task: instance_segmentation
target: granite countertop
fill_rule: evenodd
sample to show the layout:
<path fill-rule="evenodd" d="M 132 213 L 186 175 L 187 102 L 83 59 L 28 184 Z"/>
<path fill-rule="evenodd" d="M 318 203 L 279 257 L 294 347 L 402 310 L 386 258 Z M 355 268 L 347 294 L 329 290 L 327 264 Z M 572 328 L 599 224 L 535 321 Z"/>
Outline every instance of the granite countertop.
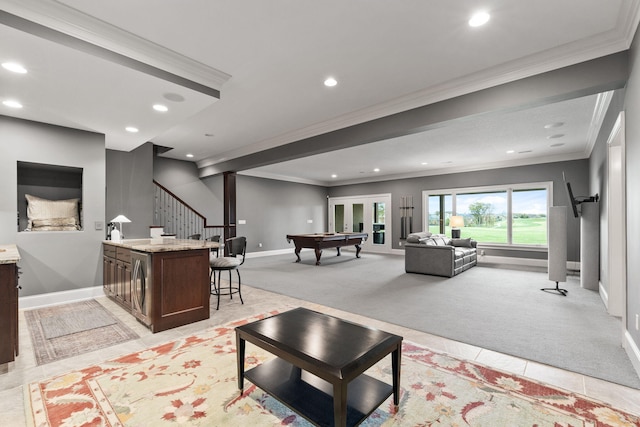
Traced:
<path fill-rule="evenodd" d="M 21 258 L 18 250 L 15 244 L 11 244 L 7 245 L 0 245 L 0 264 L 8 264 L 17 263 Z"/>
<path fill-rule="evenodd" d="M 126 248 L 137 251 L 146 252 L 164 252 L 190 250 L 208 248 L 218 248 L 222 246 L 220 243 L 203 240 L 182 239 L 168 238 L 151 238 L 147 239 L 126 239 L 118 243 L 108 240 L 103 241 L 103 243 Z"/>

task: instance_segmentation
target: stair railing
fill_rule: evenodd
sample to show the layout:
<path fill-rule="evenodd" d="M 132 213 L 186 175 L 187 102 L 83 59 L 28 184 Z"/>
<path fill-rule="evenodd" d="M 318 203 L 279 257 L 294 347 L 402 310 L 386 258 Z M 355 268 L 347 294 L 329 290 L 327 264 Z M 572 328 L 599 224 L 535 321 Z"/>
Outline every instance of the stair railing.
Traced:
<path fill-rule="evenodd" d="M 216 235 L 220 236 L 220 241 L 224 240 L 225 232 L 226 228 L 234 227 L 234 225 L 208 225 L 206 218 L 161 184 L 154 180 L 155 189 L 154 204 L 154 226 L 162 226 L 165 234 L 175 234 L 176 238 L 181 239 L 186 239 L 193 235 L 200 235 L 200 239 L 207 239 Z"/>

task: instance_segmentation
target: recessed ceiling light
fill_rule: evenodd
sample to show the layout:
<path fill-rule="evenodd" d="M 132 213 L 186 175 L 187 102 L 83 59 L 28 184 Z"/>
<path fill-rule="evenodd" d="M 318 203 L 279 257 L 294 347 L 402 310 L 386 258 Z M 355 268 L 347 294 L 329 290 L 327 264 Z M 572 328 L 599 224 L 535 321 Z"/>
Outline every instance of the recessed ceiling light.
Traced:
<path fill-rule="evenodd" d="M 557 148 L 555 147 L 560 147 L 566 145 L 563 143 L 553 143 L 555 144 L 551 144 L 550 147 Z"/>
<path fill-rule="evenodd" d="M 205 133 L 204 136 L 208 137 L 212 137 L 215 135 L 212 133 Z"/>
<path fill-rule="evenodd" d="M 331 76 L 324 81 L 324 85 L 328 87 L 333 87 L 337 85 L 337 80 Z"/>
<path fill-rule="evenodd" d="M 428 162 L 422 162 L 421 165 L 428 165 Z"/>
<path fill-rule="evenodd" d="M 166 112 L 168 111 L 168 107 L 164 105 L 160 104 L 154 104 L 153 107 L 154 110 L 161 112 Z"/>
<path fill-rule="evenodd" d="M 530 153 L 533 151 L 531 150 L 525 150 L 523 151 L 519 151 L 518 154 L 523 154 Z"/>
<path fill-rule="evenodd" d="M 485 24 L 489 21 L 490 17 L 490 15 L 486 12 L 482 11 L 476 13 L 469 19 L 468 24 L 472 27 L 476 27 L 481 26 Z"/>
<path fill-rule="evenodd" d="M 547 136 L 547 139 L 555 139 L 560 138 L 566 136 L 563 134 L 555 134 L 553 135 Z"/>
<path fill-rule="evenodd" d="M 27 73 L 27 70 L 21 65 L 17 63 L 9 62 L 4 62 L 6 63 L 2 63 L 2 67 L 9 71 L 11 71 L 15 73 L 23 74 Z"/>
<path fill-rule="evenodd" d="M 187 156 L 185 157 L 192 158 L 195 156 L 193 154 L 189 153 L 185 155 Z"/>
<path fill-rule="evenodd" d="M 560 127 L 564 125 L 564 122 L 557 122 L 553 123 L 550 123 L 544 126 L 545 129 L 550 129 Z"/>
<path fill-rule="evenodd" d="M 337 175 L 336 174 L 332 174 L 331 177 L 332 178 L 337 178 Z"/>
<path fill-rule="evenodd" d="M 136 133 L 140 130 L 138 128 L 130 126 L 129 126 L 125 128 L 126 131 L 132 133 Z"/>
<path fill-rule="evenodd" d="M 515 153 L 515 150 L 510 150 L 506 151 L 507 154 L 511 154 Z"/>
<path fill-rule="evenodd" d="M 375 168 L 374 167 L 373 172 L 380 172 L 380 169 L 379 168 Z"/>
<path fill-rule="evenodd" d="M 2 104 L 10 108 L 14 108 L 16 109 L 23 108 L 23 106 L 20 102 L 13 100 L 6 100 L 2 102 Z"/>

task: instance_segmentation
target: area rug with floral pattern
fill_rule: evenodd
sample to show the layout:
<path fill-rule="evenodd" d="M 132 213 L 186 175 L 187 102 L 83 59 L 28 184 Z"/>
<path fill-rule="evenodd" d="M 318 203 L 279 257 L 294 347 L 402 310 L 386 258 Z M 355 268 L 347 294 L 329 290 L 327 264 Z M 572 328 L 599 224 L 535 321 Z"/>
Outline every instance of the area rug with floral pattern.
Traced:
<path fill-rule="evenodd" d="M 32 426 L 224 426 L 241 425 L 264 426 L 310 426 L 307 421 L 252 384 L 246 381 L 244 394 L 240 395 L 237 387 L 235 327 L 277 313 L 273 312 L 213 328 L 205 332 L 24 386 L 27 421 Z M 593 426 L 640 426 L 640 417 L 595 400 L 516 375 L 433 351 L 420 345 L 404 341 L 401 370 L 401 395 L 399 409 L 395 410 L 390 397 L 360 425 L 367 426 L 544 426 L 560 427 Z M 246 350 L 246 369 L 269 360 L 274 356 L 248 343 Z M 387 357 L 368 371 L 367 375 L 391 383 L 391 358 Z"/>

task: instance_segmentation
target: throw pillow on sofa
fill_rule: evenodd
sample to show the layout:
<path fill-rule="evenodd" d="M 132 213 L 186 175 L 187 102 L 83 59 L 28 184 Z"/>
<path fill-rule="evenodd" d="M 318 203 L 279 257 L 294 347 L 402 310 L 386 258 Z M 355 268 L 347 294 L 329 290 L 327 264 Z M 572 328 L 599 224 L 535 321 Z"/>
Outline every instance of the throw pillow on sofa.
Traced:
<path fill-rule="evenodd" d="M 407 243 L 419 243 L 429 238 L 432 234 L 431 232 L 419 232 L 417 233 L 412 233 L 408 235 L 406 239 Z"/>
<path fill-rule="evenodd" d="M 471 243 L 471 238 L 467 238 L 463 239 L 461 238 L 457 238 L 455 239 L 451 239 L 451 245 L 457 247 L 473 247 Z"/>

